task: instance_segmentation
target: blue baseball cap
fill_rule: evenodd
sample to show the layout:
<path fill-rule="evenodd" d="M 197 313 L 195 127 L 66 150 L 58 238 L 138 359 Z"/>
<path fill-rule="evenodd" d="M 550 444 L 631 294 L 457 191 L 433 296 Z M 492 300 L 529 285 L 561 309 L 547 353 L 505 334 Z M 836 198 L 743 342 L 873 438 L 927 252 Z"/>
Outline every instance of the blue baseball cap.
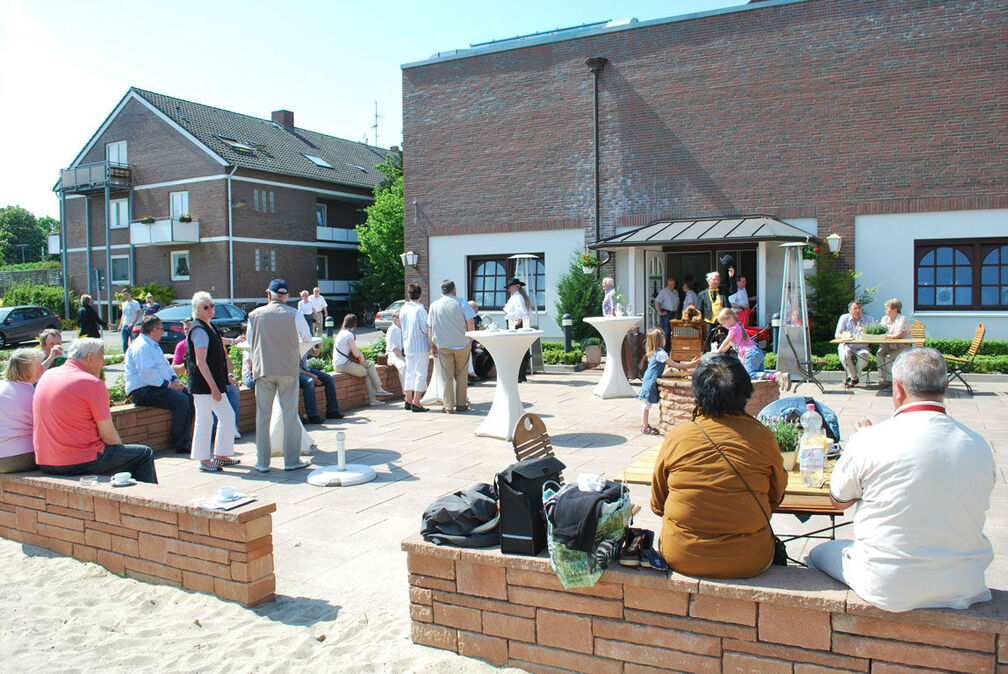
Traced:
<path fill-rule="evenodd" d="M 273 279 L 269 285 L 268 290 L 273 293 L 280 294 L 288 294 L 288 286 L 286 280 L 282 279 Z"/>

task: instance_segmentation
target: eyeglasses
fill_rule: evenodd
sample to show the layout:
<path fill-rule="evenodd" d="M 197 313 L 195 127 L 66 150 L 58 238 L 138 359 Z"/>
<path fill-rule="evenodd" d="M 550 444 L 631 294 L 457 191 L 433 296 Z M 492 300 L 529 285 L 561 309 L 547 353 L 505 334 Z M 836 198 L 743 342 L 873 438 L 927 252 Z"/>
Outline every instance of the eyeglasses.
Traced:
<path fill-rule="evenodd" d="M 214 304 L 210 303 L 212 304 L 205 305 L 201 308 L 204 310 L 207 310 L 213 308 L 214 306 Z"/>

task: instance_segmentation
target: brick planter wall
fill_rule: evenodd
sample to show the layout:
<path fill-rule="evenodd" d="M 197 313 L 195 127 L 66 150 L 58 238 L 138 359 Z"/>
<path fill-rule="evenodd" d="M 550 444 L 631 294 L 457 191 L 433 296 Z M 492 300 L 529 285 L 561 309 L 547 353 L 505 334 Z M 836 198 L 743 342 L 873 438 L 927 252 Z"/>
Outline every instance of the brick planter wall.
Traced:
<path fill-rule="evenodd" d="M 664 436 L 677 424 L 691 420 L 696 399 L 692 395 L 691 379 L 675 377 L 658 377 L 660 419 L 658 428 Z M 746 407 L 746 412 L 754 416 L 765 406 L 779 398 L 779 390 L 776 382 L 769 380 L 752 381 L 754 392 Z"/>
<path fill-rule="evenodd" d="M 565 591 L 550 568 L 549 559 L 502 555 L 499 550 L 467 550 L 434 546 L 416 536 L 401 544 L 408 556 L 412 641 L 492 662 L 538 672 L 567 671 L 629 673 L 677 671 L 706 672 L 860 672 L 885 673 L 933 671 L 1002 672 L 1008 669 L 1008 593 L 994 590 L 994 600 L 963 610 L 934 609 L 895 614 L 873 608 L 848 589 L 816 570 L 774 567 L 754 579 L 718 581 L 619 567 L 608 570 L 595 587 Z"/>
<path fill-rule="evenodd" d="M 226 512 L 204 510 L 189 505 L 194 495 L 188 491 L 141 483 L 122 489 L 111 487 L 106 480 L 95 487 L 84 487 L 74 478 L 0 474 L 0 536 L 41 547 L 84 561 L 98 563 L 114 573 L 149 582 L 164 584 L 215 595 L 250 607 L 273 600 L 275 588 L 271 513 L 277 509 L 275 503 L 256 501 Z"/>
<path fill-rule="evenodd" d="M 156 451 L 170 449 L 173 445 L 171 433 L 171 421 L 170 412 L 156 408 L 135 406 L 131 404 L 112 406 L 112 419 L 124 443 L 144 444 L 151 447 Z M 333 372 L 340 411 L 366 406 L 368 401 L 365 387 L 362 378 Z M 243 432 L 254 431 L 256 411 L 255 392 L 242 386 L 239 408 L 238 429 Z M 401 396 L 402 392 L 397 370 L 393 367 L 378 365 L 377 367 L 384 389 Z M 326 404 L 324 387 L 316 386 L 315 391 L 319 411 L 324 412 Z M 303 395 L 299 395 L 299 414 L 304 417 L 304 404 Z"/>

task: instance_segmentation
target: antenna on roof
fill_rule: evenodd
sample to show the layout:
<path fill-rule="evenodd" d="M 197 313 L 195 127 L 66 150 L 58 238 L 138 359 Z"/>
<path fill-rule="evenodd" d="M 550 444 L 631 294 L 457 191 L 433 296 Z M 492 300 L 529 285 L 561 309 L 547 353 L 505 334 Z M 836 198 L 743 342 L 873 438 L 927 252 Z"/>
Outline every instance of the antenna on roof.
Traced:
<path fill-rule="evenodd" d="M 374 131 L 374 146 L 377 147 L 378 145 L 378 120 L 385 117 L 378 114 L 378 103 L 376 100 L 374 103 L 375 107 L 374 118 L 375 119 L 374 123 L 371 127 Z M 366 143 L 366 136 L 365 141 Z"/>

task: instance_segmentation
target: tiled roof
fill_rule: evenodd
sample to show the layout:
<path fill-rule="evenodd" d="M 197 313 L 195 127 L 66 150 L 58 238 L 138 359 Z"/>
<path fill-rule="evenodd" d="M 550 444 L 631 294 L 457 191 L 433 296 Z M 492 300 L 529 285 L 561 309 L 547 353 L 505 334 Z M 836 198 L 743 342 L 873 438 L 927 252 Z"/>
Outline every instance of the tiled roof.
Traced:
<path fill-rule="evenodd" d="M 374 166 L 385 161 L 388 150 L 296 127 L 288 129 L 271 121 L 152 92 L 133 87 L 131 91 L 144 98 L 227 162 L 234 166 L 352 186 L 372 188 L 385 177 Z M 222 136 L 252 147 L 251 151 L 242 151 L 223 141 Z M 333 168 L 322 167 L 306 158 L 305 154 L 320 157 Z"/>

